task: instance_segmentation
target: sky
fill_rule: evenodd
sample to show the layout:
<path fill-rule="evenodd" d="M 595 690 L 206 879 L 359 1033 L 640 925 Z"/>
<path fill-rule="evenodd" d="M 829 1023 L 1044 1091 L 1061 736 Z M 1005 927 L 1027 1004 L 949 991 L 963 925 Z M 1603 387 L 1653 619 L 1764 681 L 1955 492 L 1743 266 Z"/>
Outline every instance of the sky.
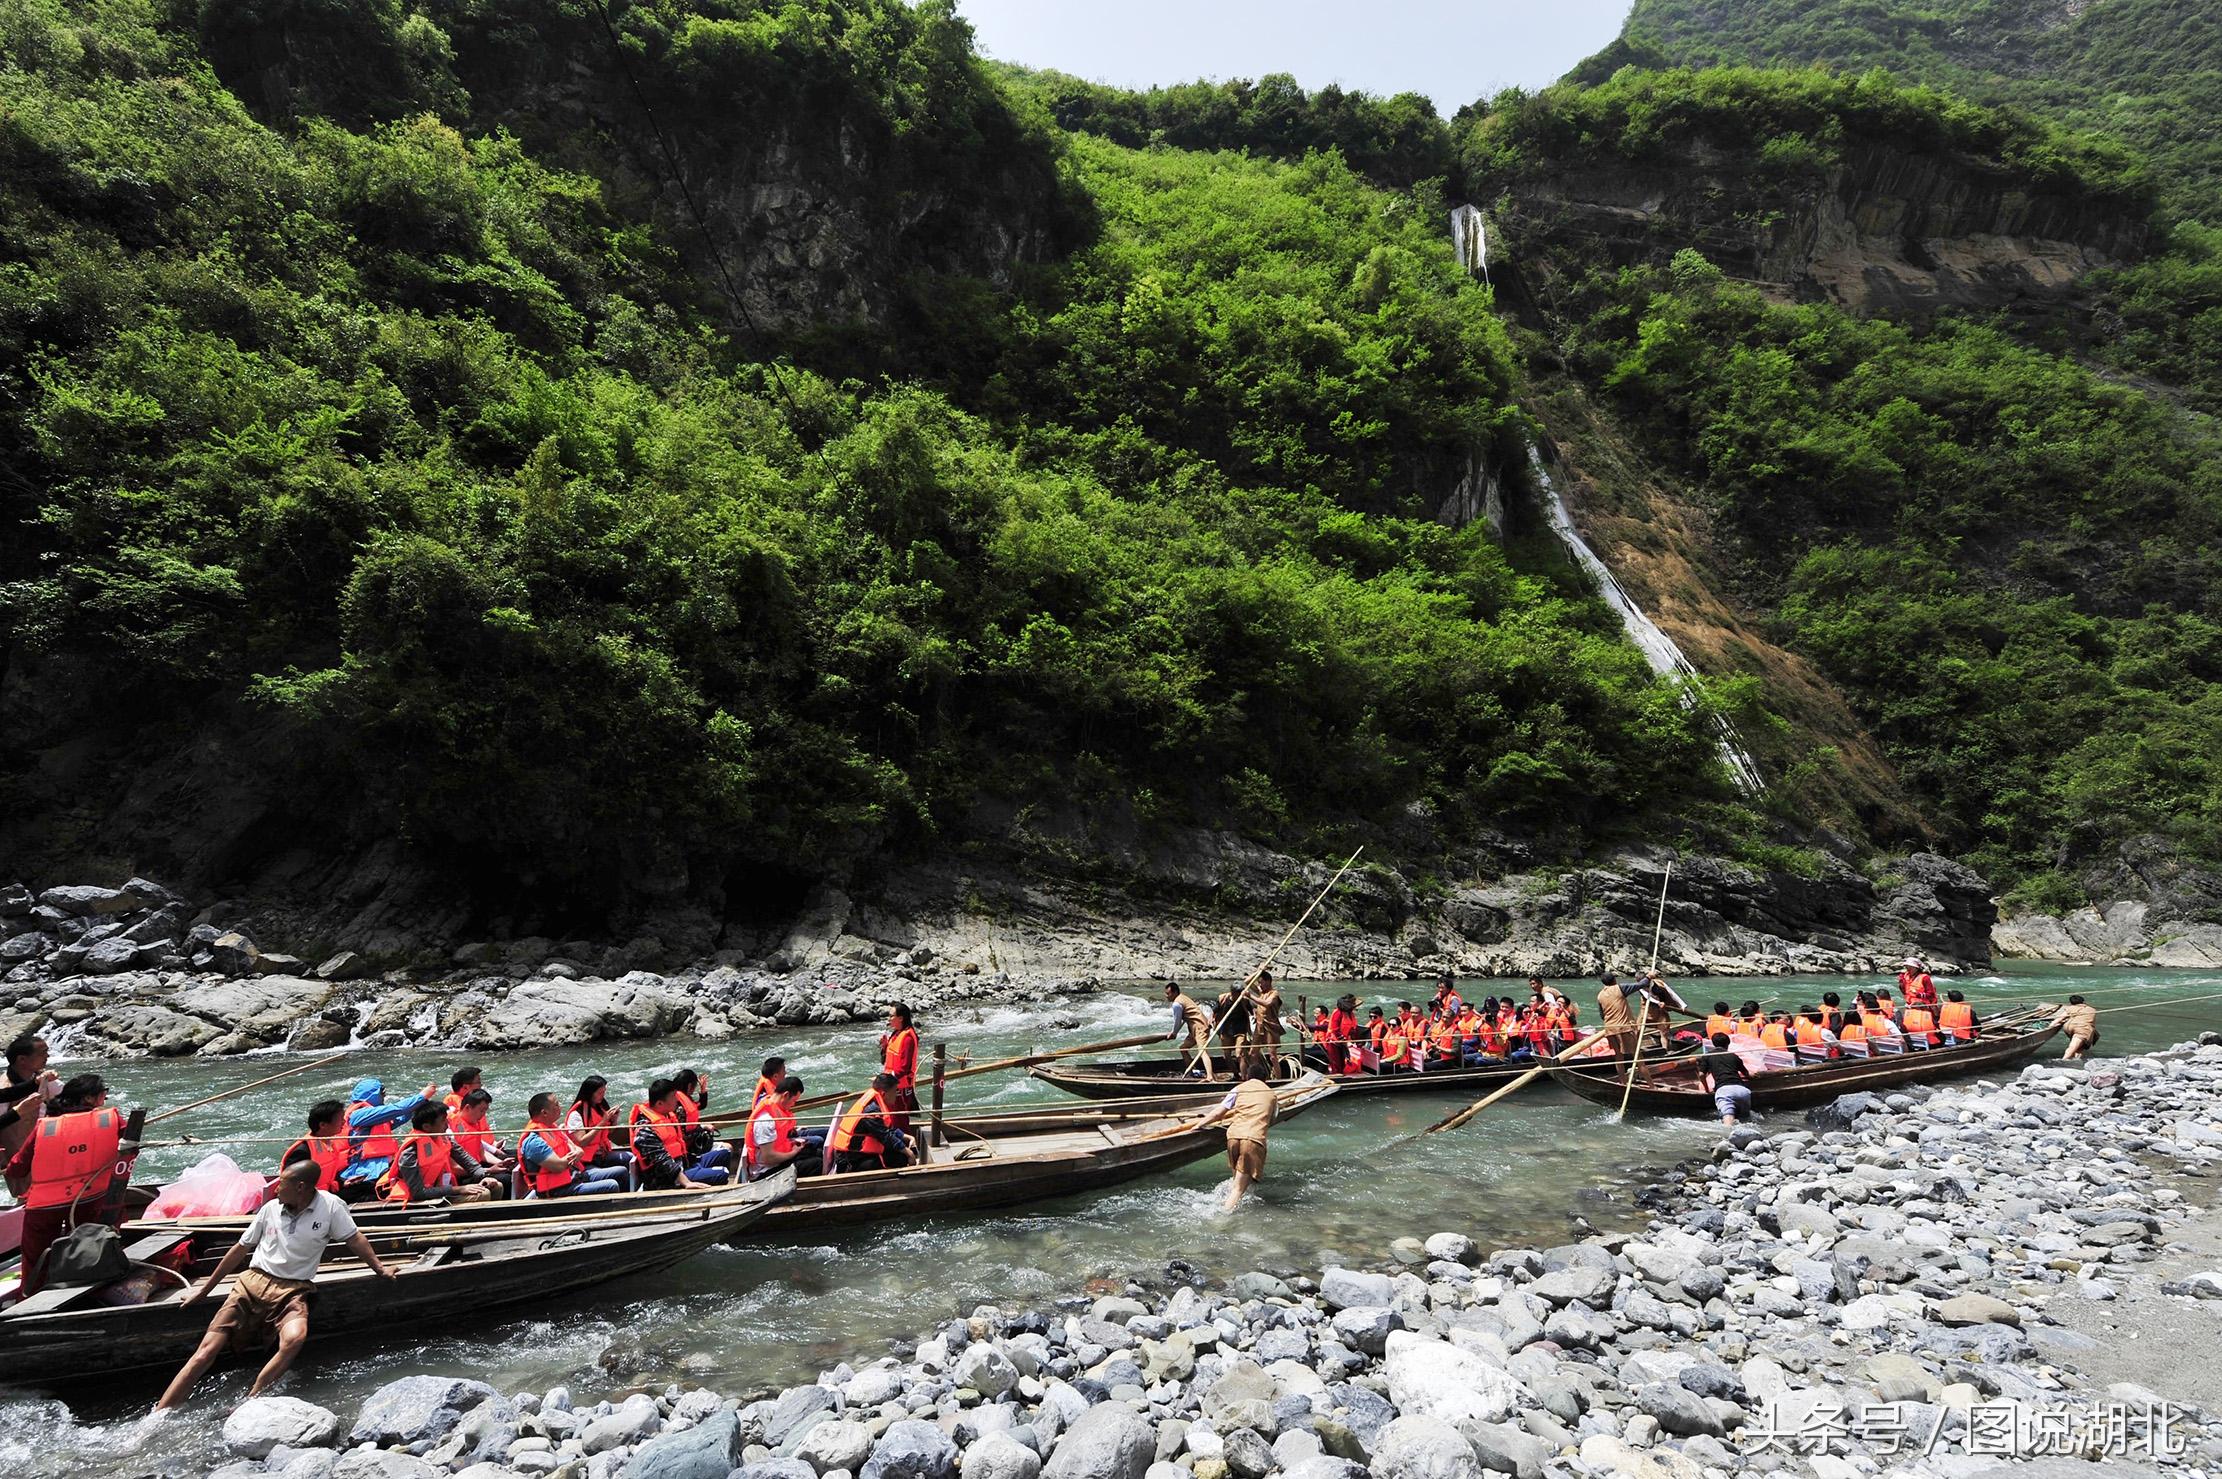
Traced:
<path fill-rule="evenodd" d="M 1331 83 L 1386 95 L 1411 90 L 1428 95 L 1445 118 L 1467 103 L 1513 85 L 1543 87 L 1617 35 L 1630 0 L 1253 0 L 958 0 L 959 11 L 974 25 L 980 49 L 996 59 L 1057 70 L 1123 87 L 1290 72 L 1309 90 Z"/>

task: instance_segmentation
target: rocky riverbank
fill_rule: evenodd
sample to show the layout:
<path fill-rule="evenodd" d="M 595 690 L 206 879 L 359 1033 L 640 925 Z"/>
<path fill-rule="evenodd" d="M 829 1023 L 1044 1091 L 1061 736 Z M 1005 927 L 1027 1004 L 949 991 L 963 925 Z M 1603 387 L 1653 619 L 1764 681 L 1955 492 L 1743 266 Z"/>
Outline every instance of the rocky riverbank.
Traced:
<path fill-rule="evenodd" d="M 225 1424 L 226 1479 L 516 1479 L 1479 1479 L 1488 1474 L 1707 1479 L 1746 1470 L 1848 1477 L 1890 1471 L 1962 1479 L 1997 1472 L 2007 1456 L 2120 1457 L 2105 1473 L 2211 1472 L 2222 1465 L 2222 1378 L 2201 1358 L 2222 1339 L 2222 1038 L 2084 1067 L 2035 1065 L 2013 1082 L 1848 1098 L 1810 1116 L 1741 1129 L 1650 1191 L 1650 1225 L 1559 1247 L 1480 1250 L 1462 1233 L 1396 1240 L 1381 1267 L 1247 1273 L 1215 1286 L 1178 1262 L 1114 1292 L 1028 1312 L 978 1308 L 901 1354 L 828 1370 L 815 1382 L 748 1399 L 671 1385 L 587 1403 L 564 1389 L 506 1394 L 470 1380 L 415 1376 L 374 1391 L 351 1419 L 282 1396 L 244 1404 Z"/>
<path fill-rule="evenodd" d="M 1026 878 L 932 869 L 902 874 L 866 901 L 821 887 L 794 916 L 769 927 L 740 926 L 695 909 L 635 920 L 618 940 L 497 932 L 452 943 L 446 924 L 406 931 L 383 904 L 348 916 L 229 899 L 200 904 L 155 881 L 0 888 L 0 1039 L 28 1030 L 67 1030 L 84 1052 L 106 1056 L 220 1055 L 283 1046 L 308 1052 L 351 1044 L 492 1049 L 683 1033 L 715 1039 L 754 1024 L 796 1025 L 872 1019 L 897 999 L 929 1007 L 1014 995 L 1036 1000 L 1118 978 L 1240 978 L 1276 943 L 1333 870 L 1218 836 L 1179 851 L 1126 860 L 1137 872 L 1123 891 L 1060 876 Z M 1593 866 L 1447 888 L 1417 887 L 1391 869 L 1353 869 L 1280 959 L 1284 974 L 1306 980 L 1410 979 L 1448 970 L 1463 977 L 1578 977 L 1646 962 L 1668 856 L 1627 853 Z M 1985 965 L 1994 912 L 1981 877 L 1945 858 L 1915 854 L 1871 877 L 1830 862 L 1813 877 L 1764 872 L 1706 857 L 1675 859 L 1659 959 L 1674 973 L 1737 975 L 1886 970 L 1910 950 L 1944 972 Z"/>

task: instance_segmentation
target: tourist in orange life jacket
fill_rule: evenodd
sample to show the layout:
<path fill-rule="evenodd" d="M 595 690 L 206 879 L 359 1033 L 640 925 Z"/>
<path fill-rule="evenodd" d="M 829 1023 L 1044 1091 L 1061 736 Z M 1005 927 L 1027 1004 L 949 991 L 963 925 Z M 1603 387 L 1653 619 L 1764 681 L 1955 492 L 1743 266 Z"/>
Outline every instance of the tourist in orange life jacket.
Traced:
<path fill-rule="evenodd" d="M 889 1123 L 889 1097 L 897 1084 L 893 1075 L 883 1071 L 874 1078 L 872 1086 L 841 1110 L 827 1141 L 836 1173 L 897 1168 L 912 1163 L 903 1131 Z"/>
<path fill-rule="evenodd" d="M 516 1165 L 491 1121 L 492 1094 L 489 1090 L 475 1086 L 464 1094 L 460 1107 L 450 1113 L 450 1134 L 457 1144 L 492 1177 L 506 1181 Z"/>
<path fill-rule="evenodd" d="M 307 1116 L 308 1135 L 294 1142 L 282 1153 L 280 1169 L 304 1161 L 312 1162 L 319 1168 L 318 1189 L 336 1194 L 341 1192 L 341 1175 L 349 1164 L 351 1153 L 345 1130 L 345 1107 L 338 1099 L 328 1099 L 312 1105 Z"/>
<path fill-rule="evenodd" d="M 890 1107 L 894 1112 L 891 1122 L 899 1129 L 909 1127 L 910 1112 L 918 1108 L 915 1087 L 919 1056 L 919 1035 L 914 1026 L 912 1010 L 906 1003 L 898 1002 L 891 1007 L 889 1020 L 880 1040 L 882 1071 L 895 1076 L 896 1084 L 890 1098 Z"/>
<path fill-rule="evenodd" d="M 711 1170 L 723 1169 L 730 1174 L 734 1165 L 734 1153 L 729 1147 L 719 1144 L 712 1130 L 701 1123 L 701 1117 L 708 1107 L 709 1090 L 707 1077 L 690 1068 L 683 1068 L 672 1075 L 672 1082 L 679 1092 L 677 1105 L 684 1128 L 686 1146 L 694 1168 L 690 1173 L 700 1180 Z"/>
<path fill-rule="evenodd" d="M 1925 963 L 1918 958 L 1910 957 L 1902 962 L 1897 978 L 1899 996 L 1909 1006 L 1925 1006 L 1934 1009 L 1938 1004 L 1937 990 Z"/>
<path fill-rule="evenodd" d="M 231 1291 L 191 1358 L 165 1390 L 157 1405 L 158 1413 L 176 1408 L 225 1351 L 251 1352 L 275 1340 L 277 1348 L 255 1378 L 248 1396 L 259 1396 L 285 1373 L 307 1339 L 312 1285 L 329 1245 L 344 1242 L 376 1277 L 391 1280 L 395 1275 L 356 1225 L 347 1207 L 336 1196 L 318 1189 L 316 1167 L 303 1161 L 281 1170 L 274 1191 L 204 1281 L 186 1293 L 180 1306 L 199 1302 L 236 1271 Z"/>
<path fill-rule="evenodd" d="M 1899 1024 L 1908 1046 L 1920 1049 L 1930 1048 L 1937 1044 L 1936 1015 L 1929 1007 L 1909 1003 L 1902 1012 Z"/>
<path fill-rule="evenodd" d="M 587 1154 L 587 1164 L 597 1168 L 614 1168 L 624 1171 L 630 1185 L 633 1177 L 634 1160 L 629 1147 L 629 1134 L 615 1127 L 616 1113 L 608 1103 L 606 1077 L 591 1074 L 581 1082 L 565 1120 L 565 1130 Z"/>
<path fill-rule="evenodd" d="M 783 1056 L 774 1055 L 766 1059 L 752 1092 L 749 1108 L 752 1113 L 765 1099 L 776 1095 L 780 1084 L 786 1076 L 786 1064 Z"/>
<path fill-rule="evenodd" d="M 1767 1047 L 1786 1051 L 1791 1043 L 1787 1014 L 1778 1013 L 1762 1026 L 1758 1035 L 1761 1042 Z"/>
<path fill-rule="evenodd" d="M 1356 1071 L 1357 1065 L 1352 1058 L 1352 1044 L 1359 1032 L 1356 1001 L 1353 995 L 1346 994 L 1337 1001 L 1329 1019 L 1329 1038 L 1327 1053 L 1329 1071 L 1339 1073 Z"/>
<path fill-rule="evenodd" d="M 641 1188 L 649 1190 L 723 1186 L 732 1178 L 729 1152 L 718 1165 L 700 1165 L 690 1151 L 681 1105 L 684 1096 L 673 1079 L 656 1079 L 649 1085 L 647 1101 L 636 1106 L 631 1139 Z"/>
<path fill-rule="evenodd" d="M 432 1200 L 475 1202 L 496 1198 L 501 1188 L 468 1153 L 457 1146 L 450 1133 L 447 1106 L 435 1100 L 420 1104 L 411 1116 L 411 1129 L 402 1136 L 389 1173 L 381 1185 L 382 1194 L 390 1201 L 404 1204 Z"/>
<path fill-rule="evenodd" d="M 1846 1016 L 1838 993 L 1831 991 L 1823 994 L 1820 1007 L 1823 1024 L 1831 1033 L 1839 1033 Z"/>
<path fill-rule="evenodd" d="M 593 1165 L 589 1150 L 558 1124 L 563 1112 L 560 1100 L 550 1092 L 536 1093 L 528 1103 L 528 1125 L 519 1142 L 519 1157 L 527 1195 L 548 1198 L 627 1191 L 630 1186 L 629 1173 L 622 1167 Z"/>
<path fill-rule="evenodd" d="M 387 1105 L 381 1080 L 366 1077 L 355 1084 L 346 1109 L 350 1142 L 354 1159 L 342 1176 L 343 1189 L 371 1188 L 386 1177 L 398 1148 L 398 1130 L 410 1122 L 415 1110 L 425 1102 L 439 1102 L 437 1085 L 427 1085 L 421 1094 Z"/>
<path fill-rule="evenodd" d="M 827 1127 L 799 1128 L 796 1123 L 796 1106 L 806 1092 L 803 1079 L 788 1074 L 774 1092 L 760 1101 L 751 1113 L 744 1136 L 743 1161 L 745 1178 L 752 1181 L 768 1176 L 787 1164 L 795 1164 L 798 1175 L 808 1175 L 821 1169 Z"/>
<path fill-rule="evenodd" d="M 1455 1018 L 1463 1006 L 1463 1002 L 1456 990 L 1453 977 L 1447 973 L 1438 976 L 1432 1005 L 1437 1013 L 1446 1013 Z"/>
<path fill-rule="evenodd" d="M 1331 1057 L 1332 1021 L 1328 1007 L 1323 1005 L 1314 1009 L 1310 1030 L 1313 1043 L 1323 1057 Z"/>
<path fill-rule="evenodd" d="M 1757 1038 L 1764 1024 L 1764 1020 L 1760 1004 L 1754 1000 L 1748 1000 L 1739 1007 L 1733 1034 Z"/>
<path fill-rule="evenodd" d="M 1716 1001 L 1705 1023 L 1705 1032 L 1708 1042 L 1716 1034 L 1733 1033 L 1735 1025 L 1728 1003 L 1724 1001 Z"/>
<path fill-rule="evenodd" d="M 121 1111 L 108 1107 L 106 1085 L 98 1074 L 83 1074 L 65 1083 L 7 1169 L 10 1180 L 25 1185 L 21 1239 L 22 1294 L 36 1293 L 43 1283 L 45 1253 L 69 1229 L 96 1222 L 121 1219 L 122 1207 L 110 1208 L 107 1194 L 119 1170 L 127 1171 L 138 1146 L 123 1139 L 127 1118 Z"/>
<path fill-rule="evenodd" d="M 1977 1017 L 1972 1006 L 1966 1001 L 1963 992 L 1950 991 L 1938 1015 L 1939 1025 L 1949 1042 L 1956 1044 L 1966 1044 L 1976 1040 L 1978 1033 Z"/>
<path fill-rule="evenodd" d="M 1819 1008 L 1807 1004 L 1800 1011 L 1792 1026 L 1792 1035 L 1797 1057 L 1800 1061 L 1823 1061 L 1837 1056 L 1835 1034 L 1828 1029 Z"/>
<path fill-rule="evenodd" d="M 482 1070 L 476 1066 L 467 1065 L 456 1070 L 451 1076 L 450 1089 L 442 1098 L 452 1117 L 462 1108 L 464 1100 L 471 1091 L 482 1087 Z"/>

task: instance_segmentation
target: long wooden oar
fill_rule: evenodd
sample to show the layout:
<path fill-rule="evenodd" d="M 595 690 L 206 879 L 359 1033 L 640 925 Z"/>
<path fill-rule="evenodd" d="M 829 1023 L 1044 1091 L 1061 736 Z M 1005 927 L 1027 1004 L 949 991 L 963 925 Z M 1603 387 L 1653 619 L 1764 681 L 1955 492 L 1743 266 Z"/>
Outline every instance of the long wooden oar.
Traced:
<path fill-rule="evenodd" d="M 1421 1134 L 1435 1134 L 1459 1128 L 1487 1108 L 1548 1071 L 1549 1067 L 1563 1062 L 1600 1039 L 1611 1035 L 1602 1028 L 1569 1045 L 1544 1063 L 1526 1072 L 1462 1110 L 1440 1120 L 1426 1128 Z"/>
<path fill-rule="evenodd" d="M 1641 1005 L 1637 1014 L 1637 1038 L 1635 1051 L 1628 1069 L 1623 1099 L 1615 1120 L 1624 1120 L 1632 1096 L 1633 1084 L 1642 1061 L 1646 1028 L 1651 1001 L 1647 979 L 1641 994 Z M 1655 973 L 1663 932 L 1663 919 L 1673 867 L 1671 858 L 1662 877 L 1661 893 L 1648 974 Z"/>
<path fill-rule="evenodd" d="M 337 1062 L 348 1054 L 338 1053 L 313 1062 L 297 1066 L 207 1097 L 151 1115 L 146 1122 L 151 1124 L 194 1109 L 218 1102 L 283 1079 Z"/>
<path fill-rule="evenodd" d="M 1063 1058 L 1143 1046 L 1163 1041 L 1164 1034 L 1153 1033 L 1133 1037 L 1008 1058 L 948 1071 L 942 1077 L 944 1081 L 1039 1064 Z M 819 1107 L 848 1099 L 864 1091 L 857 1090 L 810 1097 L 797 1102 L 795 1109 Z M 739 1117 L 718 1117 L 717 1123 L 736 1123 Z"/>

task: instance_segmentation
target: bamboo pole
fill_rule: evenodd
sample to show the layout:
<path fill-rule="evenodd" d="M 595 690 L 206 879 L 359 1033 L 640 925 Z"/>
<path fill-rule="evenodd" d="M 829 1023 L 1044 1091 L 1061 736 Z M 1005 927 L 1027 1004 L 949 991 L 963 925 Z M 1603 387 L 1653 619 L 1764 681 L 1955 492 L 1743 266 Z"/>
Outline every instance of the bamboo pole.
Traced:
<path fill-rule="evenodd" d="M 1643 1004 L 1637 1015 L 1637 1038 L 1635 1051 L 1627 1071 L 1623 1099 L 1615 1120 L 1624 1121 L 1632 1095 L 1633 1085 L 1642 1061 L 1650 1003 L 1648 980 L 1642 995 Z M 1673 867 L 1670 859 L 1662 877 L 1661 893 L 1648 974 L 1656 971 L 1663 930 L 1663 919 Z"/>
<path fill-rule="evenodd" d="M 991 1072 L 1030 1066 L 1063 1058 L 1141 1046 L 1163 1041 L 1163 1034 L 1151 1034 L 1008 1058 L 948 1071 L 945 1080 L 953 1080 Z M 820 1107 L 845 1100 L 863 1091 L 859 1090 L 816 1096 L 797 1102 L 796 1109 Z"/>
<path fill-rule="evenodd" d="M 1442 1119 L 1425 1129 L 1421 1134 L 1435 1134 L 1459 1128 L 1487 1108 L 1548 1071 L 1549 1066 L 1563 1062 L 1609 1033 L 1601 1028 L 1566 1047 L 1543 1063 L 1525 1072 L 1466 1108 Z"/>
<path fill-rule="evenodd" d="M 1245 979 L 1243 986 L 1244 990 L 1261 975 L 1272 967 L 1280 954 L 1357 860 L 1364 850 L 1362 844 L 1346 860 L 1268 955 Z"/>
<path fill-rule="evenodd" d="M 947 1144 L 943 1119 L 945 1087 L 947 1072 L 947 1043 L 937 1042 L 934 1048 L 934 1064 L 928 1145 L 934 1147 Z"/>
<path fill-rule="evenodd" d="M 148 1117 L 149 1124 L 244 1093 L 256 1088 L 339 1061 L 347 1053 L 337 1053 L 311 1063 L 298 1066 L 177 1107 L 156 1113 Z"/>

